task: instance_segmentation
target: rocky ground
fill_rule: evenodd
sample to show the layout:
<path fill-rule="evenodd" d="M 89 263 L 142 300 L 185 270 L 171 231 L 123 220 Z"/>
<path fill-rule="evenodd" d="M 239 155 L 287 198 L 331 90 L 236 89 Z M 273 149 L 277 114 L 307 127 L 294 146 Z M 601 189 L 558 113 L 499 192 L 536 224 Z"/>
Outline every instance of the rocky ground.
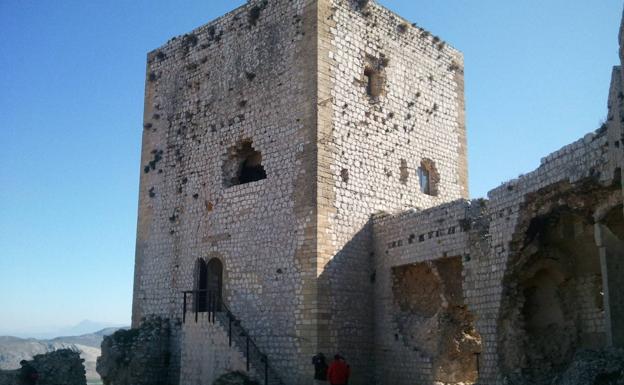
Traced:
<path fill-rule="evenodd" d="M 581 350 L 576 353 L 571 364 L 558 374 L 548 373 L 535 373 L 535 371 L 524 371 L 505 378 L 505 385 L 624 385 L 624 349 L 614 349 L 601 351 L 587 350 Z"/>

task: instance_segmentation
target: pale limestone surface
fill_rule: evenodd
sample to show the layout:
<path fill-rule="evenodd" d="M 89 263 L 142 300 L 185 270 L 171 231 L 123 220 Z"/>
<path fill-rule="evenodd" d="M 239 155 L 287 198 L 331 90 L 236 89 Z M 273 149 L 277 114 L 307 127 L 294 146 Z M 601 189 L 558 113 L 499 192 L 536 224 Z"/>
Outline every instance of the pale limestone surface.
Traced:
<path fill-rule="evenodd" d="M 223 263 L 223 298 L 264 353 L 285 384 L 309 384 L 312 377 L 311 356 L 320 351 L 329 356 L 340 351 L 351 364 L 354 384 L 404 384 L 435 381 L 434 358 L 407 344 L 397 335 L 396 300 L 392 291 L 393 268 L 451 257 L 461 257 L 463 301 L 481 338 L 479 362 L 480 384 L 500 384 L 508 372 L 504 363 L 525 355 L 523 348 L 507 351 L 508 341 L 521 337 L 510 334 L 505 322 L 515 319 L 514 294 L 529 254 L 524 243 L 535 219 L 566 209 L 614 230 L 610 214 L 622 204 L 621 177 L 623 124 L 622 77 L 620 67 L 614 68 L 607 125 L 543 159 L 540 168 L 490 191 L 487 200 L 468 200 L 467 160 L 462 53 L 375 3 L 333 0 L 252 1 L 218 19 L 170 42 L 148 55 L 133 315 L 134 327 L 147 314 L 173 319 L 171 383 L 206 384 L 225 371 L 242 368 L 240 347 L 230 348 L 222 324 L 182 323 L 182 291 L 197 287 L 196 260 L 217 258 Z M 579 331 L 599 337 L 599 346 L 622 343 L 623 296 L 613 238 L 600 239 L 591 254 L 601 255 L 602 274 L 574 276 L 579 299 Z M 248 140 L 261 155 L 266 179 L 230 187 L 231 149 Z M 436 194 L 421 193 L 419 174 L 424 165 L 431 165 Z M 596 307 L 593 293 L 601 285 L 605 292 L 604 309 Z"/>

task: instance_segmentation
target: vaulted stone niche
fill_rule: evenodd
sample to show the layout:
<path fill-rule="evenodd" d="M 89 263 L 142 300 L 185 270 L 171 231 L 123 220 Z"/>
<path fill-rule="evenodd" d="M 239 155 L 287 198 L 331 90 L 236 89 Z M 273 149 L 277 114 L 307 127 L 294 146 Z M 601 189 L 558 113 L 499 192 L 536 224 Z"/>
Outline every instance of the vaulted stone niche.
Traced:
<path fill-rule="evenodd" d="M 599 249 L 602 267 L 605 303 L 605 326 L 608 347 L 624 348 L 624 217 L 622 205 L 618 205 L 607 212 L 595 226 L 596 236 L 596 242 Z"/>
<path fill-rule="evenodd" d="M 393 269 L 394 320 L 398 328 L 397 339 L 412 350 L 418 350 L 432 360 L 433 370 L 432 377 L 434 381 L 446 384 L 472 384 L 478 380 L 478 355 L 481 351 L 481 338 L 474 326 L 474 318 L 464 302 L 462 283 L 462 262 L 460 256 L 427 262 L 397 267 Z"/>
<path fill-rule="evenodd" d="M 262 163 L 263 160 L 261 152 L 254 148 L 252 141 L 247 139 L 242 141 L 228 149 L 226 158 L 223 164 L 223 181 L 224 187 L 229 187 L 258 181 L 266 178 L 267 174 Z"/>
<path fill-rule="evenodd" d="M 562 208 L 543 216 L 539 216 L 532 219 L 524 236 L 524 244 L 507 274 L 500 321 L 501 365 L 506 376 L 522 376 L 523 380 L 535 384 L 550 384 L 554 376 L 566 368 L 572 361 L 575 353 L 582 348 L 604 348 L 606 339 L 602 277 L 599 251 L 594 241 L 594 225 L 591 219 L 567 209 Z"/>

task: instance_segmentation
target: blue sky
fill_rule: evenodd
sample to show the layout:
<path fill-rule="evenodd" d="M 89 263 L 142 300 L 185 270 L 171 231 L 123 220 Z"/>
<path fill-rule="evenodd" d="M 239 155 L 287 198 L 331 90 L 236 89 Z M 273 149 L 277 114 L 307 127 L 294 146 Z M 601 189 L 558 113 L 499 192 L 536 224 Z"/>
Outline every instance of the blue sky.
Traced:
<path fill-rule="evenodd" d="M 127 324 L 130 317 L 136 223 L 145 64 L 145 54 L 176 35 L 182 34 L 240 5 L 244 1 L 77 1 L 1 0 L 0 9 L 0 227 L 0 334 L 40 332 L 77 323 L 84 319 Z M 464 52 L 471 194 L 477 198 L 502 182 L 537 167 L 541 157 L 597 128 L 606 115 L 606 101 L 612 65 L 617 64 L 617 36 L 622 8 L 621 1 L 541 0 L 506 1 L 484 0 L 380 0 L 382 4 L 434 33 Z"/>

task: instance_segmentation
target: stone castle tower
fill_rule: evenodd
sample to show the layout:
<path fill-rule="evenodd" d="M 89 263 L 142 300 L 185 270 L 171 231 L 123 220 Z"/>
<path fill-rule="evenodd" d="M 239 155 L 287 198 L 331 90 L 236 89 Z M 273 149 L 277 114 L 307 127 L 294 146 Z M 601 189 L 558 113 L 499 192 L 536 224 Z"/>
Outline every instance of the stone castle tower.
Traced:
<path fill-rule="evenodd" d="M 544 158 L 538 169 L 489 192 L 488 199 L 468 201 L 467 165 L 462 54 L 437 37 L 372 2 L 361 0 L 251 0 L 246 4 L 148 54 L 133 309 L 133 328 L 146 316 L 160 316 L 172 324 L 166 369 L 170 384 L 207 385 L 224 372 L 240 369 L 276 384 L 311 384 L 311 357 L 320 351 L 329 356 L 339 352 L 347 358 L 354 374 L 350 384 L 474 383 L 499 384 L 514 376 L 546 379 L 569 363 L 576 348 L 624 346 L 624 266 L 621 262 L 624 239 L 621 180 L 623 120 L 621 68 L 616 66 L 610 96 L 609 120 L 602 128 Z M 544 353 L 544 342 L 567 347 L 566 354 Z M 547 297 L 561 282 L 566 304 Z M 573 331 L 566 335 L 549 333 L 550 327 Z M 250 359 L 245 344 L 250 344 L 258 359 Z"/>
<path fill-rule="evenodd" d="M 372 213 L 426 207 L 468 196 L 462 55 L 443 41 L 377 5 L 339 0 L 253 1 L 208 24 L 173 40 L 148 55 L 133 315 L 134 326 L 147 314 L 182 319 L 182 291 L 198 288 L 198 264 L 215 262 L 222 271 L 222 297 L 290 385 L 310 378 L 310 357 L 320 350 L 329 354 L 339 351 L 349 357 L 357 385 L 372 375 L 373 324 L 372 299 L 374 277 L 370 220 Z M 183 352 L 190 341 L 181 340 L 177 350 Z"/>

